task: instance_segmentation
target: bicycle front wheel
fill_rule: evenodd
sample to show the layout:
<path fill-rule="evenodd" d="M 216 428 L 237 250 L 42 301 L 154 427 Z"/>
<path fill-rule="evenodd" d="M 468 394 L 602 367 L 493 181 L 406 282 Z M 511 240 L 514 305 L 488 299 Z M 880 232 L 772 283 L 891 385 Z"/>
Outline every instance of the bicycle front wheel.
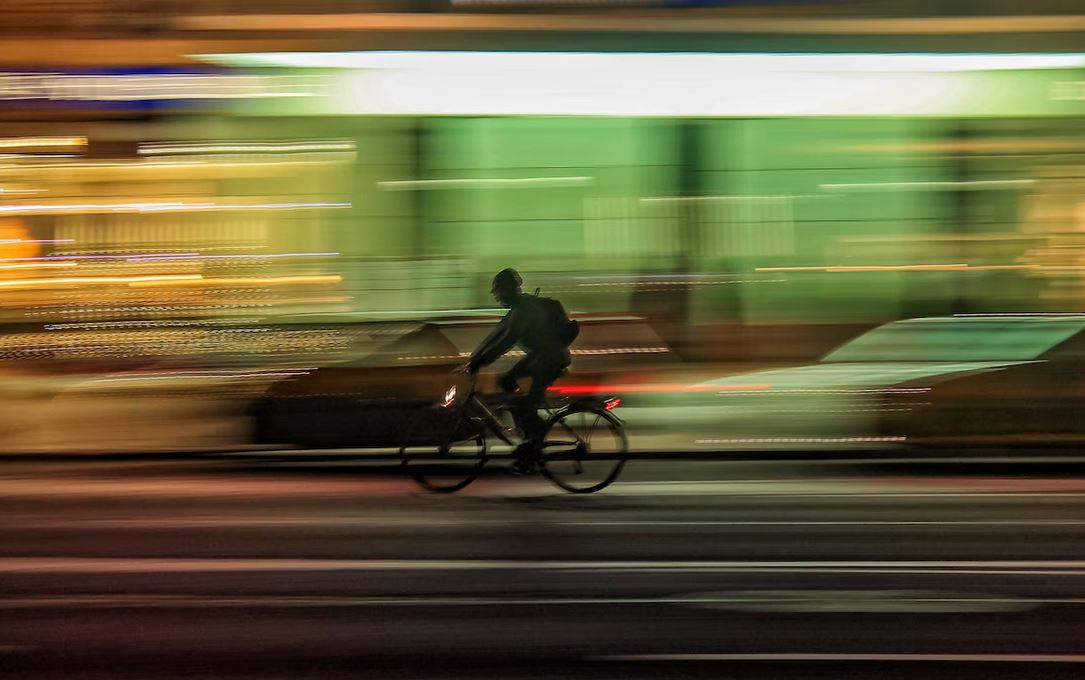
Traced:
<path fill-rule="evenodd" d="M 408 473 L 424 488 L 438 493 L 452 493 L 465 487 L 478 477 L 487 460 L 487 442 L 483 432 L 476 422 L 464 415 L 461 409 L 427 408 L 415 415 L 407 429 L 400 451 L 401 462 Z"/>
<path fill-rule="evenodd" d="M 557 416 L 550 421 L 543 443 L 540 459 L 543 474 L 560 488 L 573 493 L 591 493 L 605 488 L 618 477 L 627 459 L 628 445 L 624 429 L 618 419 L 605 410 L 598 408 L 585 408 L 568 412 Z"/>

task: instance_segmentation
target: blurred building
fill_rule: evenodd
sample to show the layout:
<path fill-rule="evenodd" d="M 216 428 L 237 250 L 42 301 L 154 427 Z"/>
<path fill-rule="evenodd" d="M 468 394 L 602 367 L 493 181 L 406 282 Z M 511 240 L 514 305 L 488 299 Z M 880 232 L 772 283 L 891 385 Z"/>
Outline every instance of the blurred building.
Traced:
<path fill-rule="evenodd" d="M 441 314 L 486 306 L 489 273 L 510 264 L 576 311 L 642 313 L 689 359 L 789 358 L 817 354 L 858 329 L 896 318 L 972 312 L 1079 311 L 1085 307 L 1079 190 L 1085 140 L 1085 20 L 1071 2 L 1031 4 L 1028 17 L 1009 17 L 1015 8 L 1000 2 L 722 2 L 686 8 L 618 4 L 371 2 L 69 0 L 61 3 L 23 0 L 0 7 L 2 158 L 0 169 L 0 316 L 20 332 L 4 337 L 9 357 L 215 357 L 333 355 L 350 343 L 333 324 Z"/>

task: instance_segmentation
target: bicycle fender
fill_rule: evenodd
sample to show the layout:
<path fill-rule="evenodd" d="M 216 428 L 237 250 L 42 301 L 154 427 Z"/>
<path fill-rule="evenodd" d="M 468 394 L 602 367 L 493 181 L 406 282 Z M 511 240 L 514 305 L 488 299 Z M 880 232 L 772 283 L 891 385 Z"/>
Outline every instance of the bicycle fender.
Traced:
<path fill-rule="evenodd" d="M 563 406 L 554 412 L 547 421 L 548 426 L 562 417 L 572 412 L 587 410 L 598 410 L 614 420 L 619 424 L 624 424 L 624 421 L 620 418 L 611 410 L 605 408 L 606 399 L 595 396 L 587 396 L 575 400 Z"/>

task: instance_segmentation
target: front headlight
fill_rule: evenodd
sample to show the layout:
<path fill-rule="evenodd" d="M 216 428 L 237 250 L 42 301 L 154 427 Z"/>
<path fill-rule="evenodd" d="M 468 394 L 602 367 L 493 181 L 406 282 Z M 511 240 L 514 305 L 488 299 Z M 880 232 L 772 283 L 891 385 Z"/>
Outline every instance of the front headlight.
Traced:
<path fill-rule="evenodd" d="M 456 386 L 452 386 L 446 391 L 442 407 L 449 407 L 455 401 L 456 393 L 457 393 Z"/>

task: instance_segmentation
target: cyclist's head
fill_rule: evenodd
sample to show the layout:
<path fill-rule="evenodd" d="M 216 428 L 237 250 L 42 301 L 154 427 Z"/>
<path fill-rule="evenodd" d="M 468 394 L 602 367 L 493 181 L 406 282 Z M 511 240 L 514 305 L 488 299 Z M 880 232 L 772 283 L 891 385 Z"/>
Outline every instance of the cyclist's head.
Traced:
<path fill-rule="evenodd" d="M 521 292 L 522 278 L 514 269 L 506 268 L 496 274 L 493 279 L 491 292 L 495 299 L 504 306 L 509 306 L 512 300 Z"/>

